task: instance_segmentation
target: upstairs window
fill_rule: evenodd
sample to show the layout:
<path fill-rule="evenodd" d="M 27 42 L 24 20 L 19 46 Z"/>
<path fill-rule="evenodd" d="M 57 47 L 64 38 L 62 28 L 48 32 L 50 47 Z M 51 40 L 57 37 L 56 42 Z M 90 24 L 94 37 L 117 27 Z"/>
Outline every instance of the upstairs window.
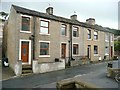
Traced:
<path fill-rule="evenodd" d="M 91 39 L 91 30 L 87 30 L 88 35 L 88 39 Z"/>
<path fill-rule="evenodd" d="M 49 55 L 49 43 L 47 42 L 40 42 L 40 55 Z"/>
<path fill-rule="evenodd" d="M 113 35 L 111 33 L 111 41 L 113 41 Z"/>
<path fill-rule="evenodd" d="M 30 17 L 28 17 L 22 16 L 22 28 L 21 26 L 22 30 L 23 31 L 30 31 Z"/>
<path fill-rule="evenodd" d="M 94 46 L 94 54 L 98 54 L 98 46 Z"/>
<path fill-rule="evenodd" d="M 105 55 L 109 55 L 109 49 L 107 45 L 105 48 Z"/>
<path fill-rule="evenodd" d="M 79 36 L 78 27 L 73 26 L 73 37 L 78 37 Z"/>
<path fill-rule="evenodd" d="M 41 20 L 40 23 L 40 34 L 49 34 L 49 22 L 47 21 Z"/>
<path fill-rule="evenodd" d="M 105 41 L 109 41 L 109 34 L 107 33 L 105 33 Z"/>
<path fill-rule="evenodd" d="M 61 35 L 66 36 L 67 34 L 67 26 L 64 24 L 62 24 L 61 27 Z"/>
<path fill-rule="evenodd" d="M 78 51 L 79 47 L 78 49 L 78 44 L 73 44 L 73 53 L 74 55 L 78 55 Z"/>
<path fill-rule="evenodd" d="M 98 40 L 98 32 L 96 31 L 94 31 L 94 40 Z"/>

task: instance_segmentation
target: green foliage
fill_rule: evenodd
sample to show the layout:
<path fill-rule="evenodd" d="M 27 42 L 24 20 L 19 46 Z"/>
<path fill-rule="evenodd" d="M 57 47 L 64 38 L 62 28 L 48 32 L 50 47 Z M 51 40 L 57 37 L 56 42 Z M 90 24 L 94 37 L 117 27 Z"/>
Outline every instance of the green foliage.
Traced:
<path fill-rule="evenodd" d="M 120 51 L 120 41 L 115 41 L 114 44 L 114 50 L 116 51 Z"/>

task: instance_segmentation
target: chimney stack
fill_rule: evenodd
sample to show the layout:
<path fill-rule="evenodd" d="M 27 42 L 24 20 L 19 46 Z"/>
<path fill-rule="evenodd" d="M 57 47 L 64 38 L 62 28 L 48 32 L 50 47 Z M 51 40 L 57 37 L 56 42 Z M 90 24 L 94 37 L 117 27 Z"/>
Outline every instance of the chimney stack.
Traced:
<path fill-rule="evenodd" d="M 95 19 L 94 18 L 90 18 L 86 20 L 86 23 L 91 25 L 95 25 Z"/>
<path fill-rule="evenodd" d="M 53 15 L 53 7 L 49 7 L 46 9 L 46 13 L 49 15 Z"/>
<path fill-rule="evenodd" d="M 72 21 L 73 20 L 77 20 L 77 15 L 75 14 L 70 17 Z"/>

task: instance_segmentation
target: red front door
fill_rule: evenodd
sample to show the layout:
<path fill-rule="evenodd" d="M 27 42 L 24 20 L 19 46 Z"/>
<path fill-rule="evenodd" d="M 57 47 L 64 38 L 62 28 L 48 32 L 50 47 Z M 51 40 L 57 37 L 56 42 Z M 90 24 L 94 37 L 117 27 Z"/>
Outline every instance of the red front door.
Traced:
<path fill-rule="evenodd" d="M 21 44 L 21 59 L 23 63 L 28 63 L 29 59 L 29 42 L 27 41 L 22 41 Z"/>

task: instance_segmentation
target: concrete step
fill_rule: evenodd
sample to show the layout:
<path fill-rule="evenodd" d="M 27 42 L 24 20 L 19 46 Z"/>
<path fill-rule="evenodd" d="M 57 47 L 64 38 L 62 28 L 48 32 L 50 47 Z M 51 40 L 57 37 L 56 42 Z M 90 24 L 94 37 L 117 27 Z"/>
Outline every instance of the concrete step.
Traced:
<path fill-rule="evenodd" d="M 25 74 L 32 73 L 32 66 L 30 65 L 22 65 L 22 74 Z"/>
<path fill-rule="evenodd" d="M 34 73 L 32 71 L 32 70 L 22 70 L 22 74 Z"/>

